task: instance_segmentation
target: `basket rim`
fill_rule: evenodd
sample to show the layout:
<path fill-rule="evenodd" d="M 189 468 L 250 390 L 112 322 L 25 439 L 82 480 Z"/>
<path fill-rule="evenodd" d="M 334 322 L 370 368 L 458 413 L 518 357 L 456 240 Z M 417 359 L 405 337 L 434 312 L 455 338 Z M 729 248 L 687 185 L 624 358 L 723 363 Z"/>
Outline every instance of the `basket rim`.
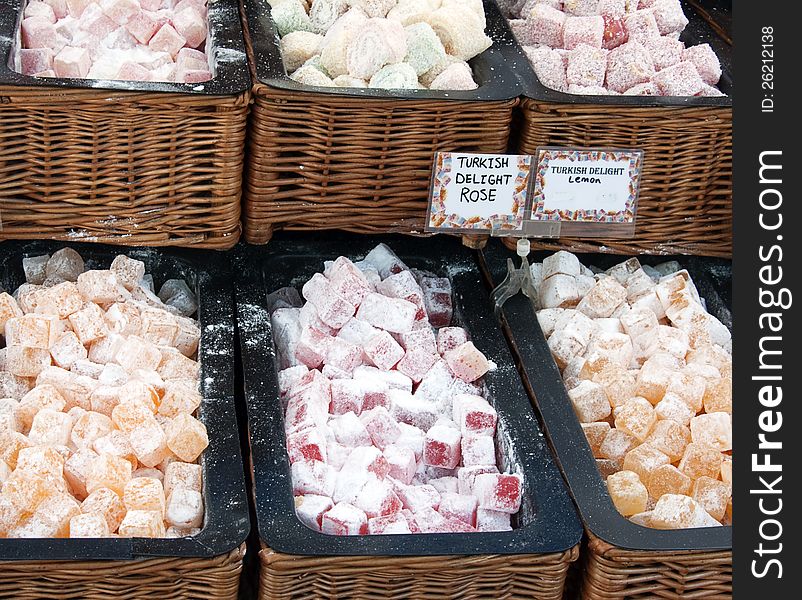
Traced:
<path fill-rule="evenodd" d="M 24 75 L 14 70 L 11 64 L 12 51 L 17 40 L 24 8 L 29 0 L 0 0 L 0 86 L 16 86 L 46 90 L 79 88 L 101 90 L 208 96 L 235 96 L 250 90 L 251 82 L 239 9 L 238 0 L 208 0 L 208 11 L 212 18 L 207 18 L 208 36 L 212 49 L 210 55 L 215 57 L 214 65 L 216 73 L 211 80 L 196 84 L 188 83 L 152 82 L 75 78 L 40 78 Z"/>
<path fill-rule="evenodd" d="M 239 246 L 235 260 L 236 270 L 244 275 L 236 281 L 238 325 L 250 430 L 257 526 L 262 543 L 281 553 L 317 556 L 349 555 L 424 556 L 503 554 L 545 554 L 570 550 L 582 537 L 581 523 L 527 398 L 503 336 L 494 317 L 473 254 L 455 238 L 417 238 L 414 251 L 403 252 L 401 248 L 410 248 L 409 239 L 401 236 L 342 236 L 337 240 L 298 236 L 272 240 L 267 247 Z M 284 442 L 284 419 L 279 398 L 273 339 L 266 303 L 269 285 L 284 282 L 266 281 L 261 277 L 271 266 L 290 257 L 318 263 L 342 255 L 363 255 L 380 242 L 392 244 L 401 259 L 413 266 L 446 272 L 446 261 L 459 257 L 461 273 L 451 272 L 454 297 L 459 299 L 466 328 L 491 351 L 500 373 L 513 374 L 512 381 L 495 382 L 489 376 L 486 381 L 499 407 L 499 421 L 515 444 L 513 452 L 524 478 L 525 500 L 533 503 L 535 516 L 530 523 L 508 532 L 448 534 L 357 536 L 331 536 L 308 529 L 295 514 L 288 459 Z M 315 240 L 312 249 L 306 240 Z"/>
<path fill-rule="evenodd" d="M 115 245 L 38 240 L 34 241 L 7 241 L 0 243 L 0 280 L 8 288 L 24 282 L 21 259 L 26 256 L 39 256 L 66 247 L 76 249 L 89 267 L 108 266 L 116 255 L 124 254 L 158 268 L 160 263 L 167 266 L 169 277 L 194 279 L 201 333 L 199 355 L 201 366 L 200 384 L 203 397 L 199 417 L 209 431 L 210 444 L 202 455 L 205 515 L 204 525 L 199 535 L 182 538 L 112 538 L 96 539 L 0 538 L 0 561 L 84 561 L 129 560 L 147 558 L 209 558 L 232 552 L 244 542 L 250 531 L 250 525 L 237 422 L 234 412 L 234 327 L 229 255 L 218 251 L 177 248 L 125 247 Z"/>
<path fill-rule="evenodd" d="M 361 98 L 396 100 L 489 101 L 511 100 L 521 95 L 521 86 L 514 72 L 520 66 L 521 54 L 515 52 L 516 43 L 506 20 L 493 0 L 483 0 L 487 21 L 486 32 L 492 32 L 493 46 L 469 61 L 477 77 L 480 73 L 486 81 L 473 91 L 445 90 L 393 90 L 374 88 L 348 88 L 311 86 L 298 83 L 289 78 L 282 60 L 277 32 L 273 21 L 269 14 L 269 2 L 265 0 L 241 0 L 243 10 L 244 34 L 249 53 L 253 81 L 273 88 L 291 92 L 315 94 L 352 98 L 356 101 Z"/>
<path fill-rule="evenodd" d="M 532 400 L 542 415 L 545 428 L 586 530 L 595 537 L 615 547 L 636 551 L 684 551 L 728 550 L 732 548 L 732 526 L 673 530 L 658 530 L 637 525 L 621 515 L 614 506 L 596 465 L 591 449 L 576 417 L 558 368 L 552 356 L 531 304 L 519 293 L 507 301 L 502 310 L 507 335 L 525 374 Z M 491 281 L 500 281 L 507 259 L 514 254 L 499 244 L 481 250 L 480 256 Z M 690 271 L 695 280 L 704 278 L 696 257 L 678 256 L 646 255 L 636 257 L 653 262 L 678 261 Z M 581 258 L 585 256 L 613 262 L 622 262 L 622 256 L 596 253 L 575 253 Z M 713 283 L 704 288 L 714 306 L 721 301 Z M 535 257 L 549 255 L 553 252 L 537 251 Z"/>

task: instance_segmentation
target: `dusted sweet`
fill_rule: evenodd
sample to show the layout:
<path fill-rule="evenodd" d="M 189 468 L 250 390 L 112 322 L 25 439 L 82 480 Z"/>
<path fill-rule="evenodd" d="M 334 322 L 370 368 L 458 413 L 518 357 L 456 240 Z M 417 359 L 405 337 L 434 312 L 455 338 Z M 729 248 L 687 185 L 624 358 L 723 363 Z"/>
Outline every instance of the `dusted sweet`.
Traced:
<path fill-rule="evenodd" d="M 648 503 L 648 492 L 646 486 L 642 483 L 638 474 L 631 471 L 624 470 L 606 477 L 607 488 L 613 502 L 620 513 L 625 516 L 630 516 L 645 511 Z"/>

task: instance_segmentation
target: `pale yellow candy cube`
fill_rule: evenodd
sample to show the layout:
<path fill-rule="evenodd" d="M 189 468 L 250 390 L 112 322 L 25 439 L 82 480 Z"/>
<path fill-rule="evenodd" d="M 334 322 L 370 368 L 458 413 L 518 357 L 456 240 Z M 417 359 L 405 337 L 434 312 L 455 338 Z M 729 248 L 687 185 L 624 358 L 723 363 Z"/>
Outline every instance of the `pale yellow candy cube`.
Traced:
<path fill-rule="evenodd" d="M 686 448 L 685 452 L 678 466 L 691 480 L 695 480 L 702 476 L 706 476 L 712 478 L 717 478 L 720 472 L 723 459 L 721 452 L 703 444 L 691 442 Z"/>
<path fill-rule="evenodd" d="M 721 480 L 731 485 L 732 483 L 732 457 L 724 455 L 721 466 Z"/>
<path fill-rule="evenodd" d="M 647 438 L 657 419 L 654 409 L 650 402 L 644 398 L 636 396 L 628 400 L 623 404 L 617 407 L 614 412 L 615 424 L 616 428 L 625 432 L 642 442 Z"/>
<path fill-rule="evenodd" d="M 157 371 L 165 382 L 172 379 L 191 379 L 197 381 L 200 375 L 200 366 L 198 362 L 186 357 L 178 351 L 173 348 L 164 348 L 160 348 L 162 355 L 162 359 Z"/>
<path fill-rule="evenodd" d="M 9 533 L 19 527 L 26 516 L 11 500 L 4 495 L 0 493 L 0 538 L 7 537 Z"/>
<path fill-rule="evenodd" d="M 25 346 L 8 346 L 6 349 L 6 366 L 9 372 L 19 377 L 36 377 L 46 368 L 51 365 L 51 357 L 49 351 L 44 349 Z"/>
<path fill-rule="evenodd" d="M 93 450 L 99 454 L 106 454 L 124 459 L 130 464 L 133 471 L 138 465 L 138 460 L 135 455 L 127 435 L 118 430 L 114 430 L 107 435 L 100 438 L 96 439 L 93 445 Z"/>
<path fill-rule="evenodd" d="M 626 401 L 635 396 L 636 384 L 636 376 L 628 370 L 618 365 L 609 365 L 594 375 L 592 380 L 602 386 L 612 407 L 615 408 L 625 403 Z"/>
<path fill-rule="evenodd" d="M 129 402 L 117 404 L 112 411 L 112 420 L 118 429 L 124 433 L 128 434 L 137 428 L 150 427 L 157 427 L 158 425 L 151 410 L 147 405 L 140 401 L 135 400 Z"/>
<path fill-rule="evenodd" d="M 198 347 L 201 335 L 200 329 L 194 319 L 180 316 L 174 316 L 179 327 L 174 344 L 177 350 L 186 356 L 191 358 L 196 354 Z"/>
<path fill-rule="evenodd" d="M 692 349 L 686 358 L 688 364 L 698 364 L 711 366 L 716 368 L 720 373 L 731 369 L 732 362 L 732 358 L 731 354 L 718 345 L 712 344 L 703 344 Z"/>
<path fill-rule="evenodd" d="M 648 491 L 651 498 L 658 499 L 666 494 L 677 494 L 686 495 L 690 494 L 692 483 L 689 477 L 674 466 L 669 464 L 665 464 L 658 467 L 651 472 L 646 482 Z"/>
<path fill-rule="evenodd" d="M 106 337 L 109 333 L 108 328 L 106 325 L 104 312 L 98 305 L 92 302 L 87 302 L 84 308 L 74 313 L 68 317 L 74 331 L 83 345 L 88 345 L 101 338 Z"/>
<path fill-rule="evenodd" d="M 606 394 L 602 386 L 591 381 L 583 380 L 579 385 L 568 392 L 578 418 L 581 423 L 588 423 L 602 420 L 608 417 L 611 413 L 611 407 Z"/>
<path fill-rule="evenodd" d="M 159 414 L 172 418 L 181 413 L 193 414 L 201 404 L 202 397 L 198 391 L 196 386 L 192 386 L 181 383 L 172 383 L 166 384 L 166 390 L 158 409 Z"/>
<path fill-rule="evenodd" d="M 132 379 L 143 382 L 152 387 L 156 391 L 159 396 L 163 396 L 166 390 L 166 385 L 157 371 L 145 369 L 136 369 L 131 374 Z M 196 382 L 193 386 L 197 387 Z"/>
<path fill-rule="evenodd" d="M 728 503 L 732 495 L 732 488 L 730 484 L 704 476 L 697 479 L 693 484 L 692 497 L 715 519 L 720 522 L 724 519 Z"/>
<path fill-rule="evenodd" d="M 77 499 L 84 500 L 87 496 L 86 483 L 97 455 L 93 450 L 86 448 L 81 448 L 65 460 L 63 470 L 64 477 L 67 482 L 72 493 Z"/>
<path fill-rule="evenodd" d="M 678 462 L 684 454 L 685 450 L 691 439 L 691 434 L 689 429 L 683 425 L 671 420 L 659 420 L 654 426 L 645 442 L 664 453 L 670 458 L 672 463 Z"/>
<path fill-rule="evenodd" d="M 110 536 L 109 526 L 103 515 L 99 513 L 93 512 L 94 513 L 80 514 L 72 517 L 69 523 L 69 538 L 104 538 Z"/>
<path fill-rule="evenodd" d="M 622 430 L 613 428 L 606 435 L 600 447 L 600 456 L 604 458 L 623 462 L 624 456 L 632 449 L 638 445 L 638 440 Z"/>
<path fill-rule="evenodd" d="M 29 474 L 43 478 L 56 489 L 66 489 L 63 473 L 65 458 L 51 446 L 31 446 L 19 450 L 15 473 L 22 475 Z"/>
<path fill-rule="evenodd" d="M 625 332 L 634 340 L 639 338 L 644 335 L 653 335 L 659 326 L 657 317 L 652 310 L 645 308 L 631 309 L 627 314 L 621 317 L 620 322 Z"/>
<path fill-rule="evenodd" d="M 175 316 L 164 310 L 153 308 L 149 308 L 141 311 L 142 327 L 142 338 L 158 346 L 173 346 L 179 333 L 179 326 Z"/>
<path fill-rule="evenodd" d="M 622 461 L 618 460 L 602 459 L 598 459 L 595 461 L 598 469 L 603 480 L 606 480 L 609 475 L 621 471 L 622 467 Z"/>
<path fill-rule="evenodd" d="M 88 355 L 87 351 L 74 332 L 70 331 L 62 334 L 50 349 L 54 364 L 64 369 L 69 369 L 77 361 L 86 359 Z"/>
<path fill-rule="evenodd" d="M 582 338 L 575 333 L 567 329 L 561 329 L 554 332 L 549 338 L 547 344 L 559 368 L 565 369 L 569 363 L 578 358 L 585 352 L 587 342 L 583 342 Z"/>
<path fill-rule="evenodd" d="M 56 411 L 61 411 L 65 409 L 66 405 L 66 401 L 59 391 L 55 386 L 48 384 L 43 384 L 36 387 L 25 395 L 20 402 L 17 408 L 17 417 L 21 424 L 24 431 L 28 431 L 33 423 L 34 416 L 40 411 L 44 409 L 50 409 Z"/>
<path fill-rule="evenodd" d="M 657 502 L 652 512 L 651 521 L 652 527 L 659 529 L 678 529 L 702 527 L 719 526 L 720 524 L 707 513 L 703 507 L 692 498 L 682 495 L 664 494 Z"/>
<path fill-rule="evenodd" d="M 627 301 L 632 303 L 649 292 L 654 290 L 655 285 L 654 281 L 641 267 L 627 278 L 623 284 L 627 293 Z"/>
<path fill-rule="evenodd" d="M 671 420 L 685 427 L 690 426 L 690 421 L 696 414 L 691 407 L 674 392 L 667 392 L 662 399 L 655 407 L 655 411 L 659 420 Z"/>
<path fill-rule="evenodd" d="M 23 449 L 31 446 L 30 440 L 23 434 L 17 431 L 5 430 L 0 430 L 0 457 L 11 469 L 15 469 L 17 465 L 18 453 Z"/>
<path fill-rule="evenodd" d="M 601 371 L 607 365 L 617 365 L 623 368 L 628 368 L 633 358 L 633 345 L 629 336 L 622 333 L 612 333 L 601 330 L 597 330 L 585 353 L 586 365 L 594 374 Z"/>
<path fill-rule="evenodd" d="M 194 462 L 208 445 L 209 441 L 205 425 L 188 414 L 179 414 L 169 425 L 166 432 L 167 436 L 167 445 L 174 454 L 184 462 Z"/>
<path fill-rule="evenodd" d="M 613 277 L 601 277 L 592 288 L 577 305 L 577 310 L 594 319 L 610 317 L 619 305 L 620 305 L 626 300 L 627 294 L 626 289 Z"/>
<path fill-rule="evenodd" d="M 24 313 L 14 298 L 5 292 L 0 292 L 0 332 L 4 331 L 7 321 L 11 319 L 22 317 Z"/>
<path fill-rule="evenodd" d="M 145 266 L 144 262 L 130 258 L 124 255 L 118 255 L 112 262 L 110 269 L 116 277 L 118 282 L 128 290 L 133 290 L 142 280 L 145 275 Z"/>
<path fill-rule="evenodd" d="M 74 445 L 79 448 L 92 448 L 96 439 L 110 434 L 114 426 L 110 418 L 102 413 L 91 411 L 85 411 L 74 423 L 71 434 L 71 439 Z"/>
<path fill-rule="evenodd" d="M 40 503 L 49 496 L 61 490 L 51 482 L 40 476 L 33 473 L 15 472 L 3 483 L 2 494 L 8 499 L 21 511 L 25 513 L 33 513 Z"/>
<path fill-rule="evenodd" d="M 58 318 L 53 316 L 40 314 L 25 314 L 22 316 L 8 319 L 5 324 L 5 338 L 7 346 L 22 346 L 47 350 L 56 340 L 62 332 L 62 327 Z"/>
<path fill-rule="evenodd" d="M 732 418 L 730 414 L 723 412 L 714 412 L 716 413 L 702 414 L 691 419 L 690 428 L 693 442 L 702 444 L 718 450 L 722 452 L 727 451 L 732 449 Z"/>
<path fill-rule="evenodd" d="M 127 344 L 127 337 L 122 335 L 110 332 L 106 337 L 98 339 L 91 343 L 88 354 L 89 361 L 104 365 L 113 361 L 118 351 Z"/>
<path fill-rule="evenodd" d="M 670 369 L 661 366 L 650 365 L 648 360 L 642 367 L 638 375 L 636 383 L 636 393 L 650 402 L 655 405 L 662 399 L 672 378 L 676 377 L 677 373 Z"/>
<path fill-rule="evenodd" d="M 65 319 L 70 315 L 82 308 L 84 304 L 84 300 L 79 291 L 75 283 L 65 281 L 47 289 L 41 292 L 36 309 L 37 313 L 55 316 L 61 319 Z"/>
<path fill-rule="evenodd" d="M 128 336 L 127 343 L 118 350 L 114 360 L 119 364 L 123 366 L 130 372 L 140 369 L 156 371 L 159 367 L 162 360 L 162 354 L 157 346 L 137 336 Z"/>
<path fill-rule="evenodd" d="M 657 294 L 653 291 L 649 291 L 644 294 L 635 301 L 631 303 L 631 310 L 637 310 L 644 309 L 653 312 L 658 320 L 665 318 L 665 310 Z"/>
<path fill-rule="evenodd" d="M 726 376 L 714 382 L 708 381 L 705 390 L 703 401 L 704 409 L 706 413 L 711 413 L 722 412 L 732 414 L 732 376 Z"/>
<path fill-rule="evenodd" d="M 71 418 L 68 414 L 50 409 L 43 409 L 37 413 L 33 420 L 31 428 L 28 437 L 33 444 L 66 446 L 70 441 L 70 436 L 73 424 Z"/>
<path fill-rule="evenodd" d="M 633 257 L 619 263 L 608 269 L 605 273 L 616 280 L 618 283 L 624 284 L 629 278 L 633 274 L 643 267 L 637 258 Z M 569 6 L 573 3 L 569 0 Z"/>
<path fill-rule="evenodd" d="M 152 386 L 140 380 L 132 379 L 126 382 L 119 387 L 119 396 L 121 405 L 133 402 L 138 402 L 148 407 L 150 411 L 155 413 L 161 401 L 159 394 Z"/>
<path fill-rule="evenodd" d="M 601 458 L 600 451 L 601 445 L 610 429 L 609 423 L 602 421 L 603 422 L 583 423 L 581 425 L 595 458 Z"/>
<path fill-rule="evenodd" d="M 702 403 L 705 392 L 706 386 L 705 380 L 698 376 L 683 371 L 682 373 L 676 374 L 672 377 L 666 389 L 666 393 L 672 393 L 681 399 L 697 414 L 702 408 Z"/>
<path fill-rule="evenodd" d="M 83 514 L 90 514 L 95 513 L 100 515 L 106 520 L 110 533 L 116 532 L 125 515 L 126 510 L 120 495 L 108 488 L 98 488 L 88 495 L 81 505 L 81 510 Z"/>
<path fill-rule="evenodd" d="M 90 407 L 92 411 L 111 417 L 114 408 L 120 403 L 119 390 L 119 386 L 100 386 L 93 390 L 90 396 Z"/>
<path fill-rule="evenodd" d="M 656 337 L 657 341 L 656 352 L 663 352 L 684 360 L 685 357 L 690 348 L 690 344 L 688 336 L 685 332 L 678 328 L 659 324 Z"/>
<path fill-rule="evenodd" d="M 202 495 L 198 492 L 193 490 L 182 488 L 177 488 L 172 491 L 167 501 L 166 516 L 166 521 L 173 526 L 183 528 L 197 528 L 201 526 L 203 522 L 204 509 Z"/>
<path fill-rule="evenodd" d="M 132 472 L 132 478 L 136 478 L 145 477 L 153 478 L 163 482 L 164 478 L 164 473 L 157 468 L 159 467 L 140 467 Z"/>
<path fill-rule="evenodd" d="M 69 493 L 56 492 L 44 499 L 37 507 L 29 522 L 29 527 L 38 534 L 34 537 L 69 538 L 69 525 L 72 518 L 80 514 L 80 505 Z"/>
<path fill-rule="evenodd" d="M 104 454 L 100 454 L 93 462 L 90 472 L 87 478 L 86 486 L 87 492 L 91 494 L 94 491 L 100 488 L 108 488 L 122 496 L 126 484 L 131 478 L 131 474 L 133 470 L 130 462 L 120 457 Z"/>
<path fill-rule="evenodd" d="M 165 511 L 165 496 L 163 487 L 161 481 L 154 478 L 141 477 L 131 479 L 126 485 L 124 490 L 123 501 L 128 511 L 135 510 L 142 510 L 155 511 L 163 515 Z"/>
<path fill-rule="evenodd" d="M 581 271 L 581 265 L 577 256 L 571 252 L 560 250 L 551 255 L 544 258 L 542 265 L 542 276 L 544 280 L 558 274 L 573 276 L 579 275 Z"/>
<path fill-rule="evenodd" d="M 170 451 L 167 445 L 167 439 L 165 434 L 160 425 L 140 427 L 135 429 L 129 433 L 129 441 L 136 457 L 140 464 L 146 467 L 154 467 L 159 464 L 169 455 Z"/>
<path fill-rule="evenodd" d="M 202 469 L 200 465 L 192 463 L 187 463 L 179 461 L 172 461 L 166 467 L 164 473 L 164 484 L 165 494 L 168 495 L 178 488 L 192 490 L 198 492 L 202 492 Z"/>
<path fill-rule="evenodd" d="M 23 313 L 34 313 L 39 303 L 40 299 L 47 289 L 42 286 L 29 284 L 22 284 L 15 292 L 13 296 Z"/>
<path fill-rule="evenodd" d="M 545 338 L 547 338 L 554 332 L 557 321 L 565 310 L 561 308 L 554 308 L 550 309 L 540 309 L 536 314 L 538 321 Z"/>
<path fill-rule="evenodd" d="M 66 403 L 63 411 L 78 406 L 86 410 L 90 409 L 90 398 L 92 393 L 98 386 L 98 382 L 90 377 L 78 374 L 55 366 L 51 366 L 42 371 L 36 380 L 37 387 L 49 384 L 56 388 L 62 396 Z"/>
<path fill-rule="evenodd" d="M 89 270 L 78 276 L 77 281 L 78 290 L 85 300 L 100 305 L 106 305 L 118 302 L 122 302 L 131 297 L 129 293 L 120 283 L 115 273 L 108 270 Z"/>
<path fill-rule="evenodd" d="M 648 492 L 646 486 L 642 483 L 638 474 L 627 470 L 609 475 L 606 480 L 608 491 L 617 510 L 624 516 L 629 516 L 646 511 L 648 498 Z"/>
<path fill-rule="evenodd" d="M 141 332 L 141 323 L 140 310 L 133 303 L 114 303 L 106 309 L 105 318 L 108 329 L 111 332 L 129 336 L 138 336 Z"/>
<path fill-rule="evenodd" d="M 140 510 L 129 510 L 124 517 L 122 522 L 119 527 L 119 534 L 124 537 L 158 538 L 165 537 L 165 528 L 162 515 L 158 512 L 154 511 Z"/>
<path fill-rule="evenodd" d="M 632 471 L 638 474 L 642 481 L 648 481 L 649 476 L 657 467 L 667 464 L 671 462 L 668 456 L 658 450 L 647 444 L 641 444 L 641 445 L 629 451 L 624 457 L 623 466 L 624 470 Z"/>
<path fill-rule="evenodd" d="M 652 511 L 646 511 L 631 516 L 630 519 L 632 522 L 643 527 L 652 527 L 651 522 Z"/>

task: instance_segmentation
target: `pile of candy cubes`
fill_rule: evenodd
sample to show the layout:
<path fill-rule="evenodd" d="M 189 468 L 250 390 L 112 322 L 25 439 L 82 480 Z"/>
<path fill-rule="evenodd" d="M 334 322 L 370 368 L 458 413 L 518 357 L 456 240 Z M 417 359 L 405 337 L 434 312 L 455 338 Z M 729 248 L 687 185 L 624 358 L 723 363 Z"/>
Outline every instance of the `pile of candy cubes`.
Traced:
<path fill-rule="evenodd" d="M 642 526 L 664 529 L 716 526 L 732 522 L 732 375 L 731 336 L 728 328 L 707 311 L 688 272 L 672 261 L 652 268 L 632 258 L 603 272 L 585 267 L 575 255 L 562 250 L 531 267 L 542 308 L 536 315 L 565 383 L 568 393 L 613 501 L 619 512 Z"/>
<path fill-rule="evenodd" d="M 450 279 L 408 268 L 385 244 L 378 245 L 359 263 L 340 256 L 304 284 L 300 296 L 295 288 L 283 288 L 270 295 L 268 301 L 279 369 L 279 386 L 285 414 L 286 443 L 298 518 L 310 528 L 331 535 L 438 533 L 511 530 L 511 518 L 520 508 L 522 476 L 498 471 L 495 440 L 498 413 L 483 396 L 483 377 L 494 365 L 470 342 L 467 330 L 452 326 L 452 300 Z"/>
<path fill-rule="evenodd" d="M 27 281 L 12 295 L 0 292 L 0 328 L 6 344 L 0 350 L 0 538 L 181 537 L 196 534 L 203 523 L 202 469 L 196 462 L 208 444 L 206 427 L 193 416 L 201 401 L 197 352 L 201 331 L 192 316 L 197 310 L 196 298 L 183 280 L 167 280 L 157 296 L 143 262 L 119 255 L 108 270 L 86 270 L 81 255 L 67 247 L 52 254 L 22 259 Z"/>
<path fill-rule="evenodd" d="M 109 80 L 198 83 L 208 81 L 212 76 L 205 49 L 208 30 L 206 0 L 30 0 L 26 5 L 20 27 L 21 48 L 19 52 L 18 70 L 24 74 L 39 77 L 104 79 Z"/>
<path fill-rule="evenodd" d="M 482 0 L 311 0 L 270 0 L 272 17 L 281 38 L 281 51 L 286 70 L 292 79 L 306 85 L 330 87 L 403 89 L 472 90 L 478 88 L 468 61 L 492 46 L 492 40 L 485 34 L 486 20 Z"/>
<path fill-rule="evenodd" d="M 718 58 L 708 43 L 686 48 L 679 37 L 689 22 L 679 0 L 498 0 L 502 11 L 509 18 L 512 30 L 531 62 L 540 81 L 544 86 L 562 92 L 584 95 L 724 96 L 716 86 L 723 72 Z"/>

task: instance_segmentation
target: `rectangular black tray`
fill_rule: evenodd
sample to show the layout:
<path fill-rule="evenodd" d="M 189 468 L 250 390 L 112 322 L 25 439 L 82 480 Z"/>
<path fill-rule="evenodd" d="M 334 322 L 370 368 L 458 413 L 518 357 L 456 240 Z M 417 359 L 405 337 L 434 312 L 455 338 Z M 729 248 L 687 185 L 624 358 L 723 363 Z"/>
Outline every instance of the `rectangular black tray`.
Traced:
<path fill-rule="evenodd" d="M 621 548 L 649 551 L 719 550 L 732 548 L 732 526 L 675 530 L 660 530 L 640 526 L 623 517 L 614 506 L 596 465 L 592 452 L 574 411 L 557 366 L 552 356 L 531 304 L 521 293 L 507 300 L 500 314 L 503 326 L 532 393 L 534 402 L 542 416 L 546 431 L 584 523 L 589 531 L 606 542 Z M 694 281 L 701 297 L 705 299 L 708 311 L 731 328 L 732 316 L 730 310 L 716 291 L 716 284 L 705 274 L 711 269 L 726 269 L 728 262 L 721 259 L 679 256 L 644 256 L 636 257 L 644 264 L 653 265 L 674 259 L 687 269 Z M 480 253 L 480 261 L 487 280 L 493 285 L 500 283 L 506 273 L 506 260 L 511 257 L 518 267 L 521 260 L 499 244 L 492 244 Z M 628 257 L 605 254 L 577 254 L 582 264 L 605 269 L 623 261 Z M 553 252 L 537 252 L 529 255 L 529 263 L 538 262 Z"/>
<path fill-rule="evenodd" d="M 207 427 L 210 444 L 202 455 L 205 513 L 204 526 L 197 536 L 173 539 L 121 538 L 91 539 L 0 539 L 0 560 L 126 560 L 149 557 L 184 557 L 207 558 L 228 553 L 245 541 L 250 529 L 247 500 L 234 404 L 234 328 L 231 277 L 228 255 L 217 252 L 180 249 L 131 248 L 118 246 L 37 241 L 33 242 L 5 242 L 0 245 L 0 286 L 10 293 L 25 281 L 22 265 L 23 257 L 51 254 L 65 245 L 74 249 L 83 257 L 87 268 L 108 268 L 114 257 L 121 254 L 143 261 L 147 272 L 153 274 L 157 288 L 167 279 L 184 278 L 197 297 L 201 336 L 199 348 L 201 393 L 203 397 L 198 417 Z"/>
<path fill-rule="evenodd" d="M 270 6 L 267 0 L 243 0 L 245 23 L 253 49 L 253 60 L 258 81 L 271 87 L 296 92 L 301 91 L 330 94 L 340 96 L 398 99 L 419 99 L 497 101 L 514 99 L 522 93 L 515 72 L 521 62 L 528 64 L 526 57 L 516 50 L 516 44 L 509 27 L 494 0 L 483 0 L 486 16 L 486 34 L 494 40 L 493 46 L 469 62 L 479 87 L 473 91 L 412 90 L 324 87 L 304 85 L 289 78 L 282 60 L 277 31 L 270 15 Z"/>
<path fill-rule="evenodd" d="M 581 524 L 537 422 L 501 331 L 496 324 L 474 255 L 453 238 L 417 239 L 399 236 L 342 236 L 335 240 L 311 237 L 275 238 L 267 248 L 240 246 L 236 260 L 237 325 L 240 339 L 251 446 L 257 520 L 260 538 L 270 547 L 282 553 L 310 555 L 456 555 L 549 553 L 565 551 L 577 544 L 582 535 Z M 497 363 L 498 368 L 485 376 L 488 398 L 498 411 L 497 451 L 503 462 L 502 468 L 516 467 L 524 477 L 523 499 L 516 529 L 509 532 L 487 533 L 350 536 L 332 536 L 310 530 L 296 517 L 285 440 L 282 406 L 279 397 L 274 345 L 265 296 L 281 286 L 300 286 L 314 273 L 323 270 L 323 262 L 343 255 L 357 260 L 380 242 L 388 243 L 408 266 L 450 276 L 454 292 L 455 320 L 467 329 L 480 350 Z"/>
<path fill-rule="evenodd" d="M 727 96 L 719 97 L 639 96 L 609 95 L 581 95 L 565 93 L 548 88 L 541 84 L 522 48 L 516 41 L 516 49 L 519 55 L 516 72 L 523 90 L 523 95 L 534 100 L 558 103 L 615 105 L 620 106 L 698 106 L 731 107 L 734 88 L 732 73 L 732 47 L 719 37 L 707 21 L 691 7 L 687 0 L 682 0 L 683 7 L 689 23 L 680 38 L 687 46 L 708 43 L 719 58 L 722 69 L 722 75 L 718 87 Z"/>
<path fill-rule="evenodd" d="M 251 82 L 237 0 L 208 0 L 208 26 L 207 53 L 212 63 L 212 80 L 201 83 L 150 82 L 71 78 L 38 78 L 21 74 L 13 68 L 14 55 L 19 46 L 19 30 L 24 8 L 28 0 L 0 0 L 0 85 L 36 87 L 87 88 L 123 91 L 180 93 L 216 96 L 226 96 L 239 94 L 249 89 Z"/>

